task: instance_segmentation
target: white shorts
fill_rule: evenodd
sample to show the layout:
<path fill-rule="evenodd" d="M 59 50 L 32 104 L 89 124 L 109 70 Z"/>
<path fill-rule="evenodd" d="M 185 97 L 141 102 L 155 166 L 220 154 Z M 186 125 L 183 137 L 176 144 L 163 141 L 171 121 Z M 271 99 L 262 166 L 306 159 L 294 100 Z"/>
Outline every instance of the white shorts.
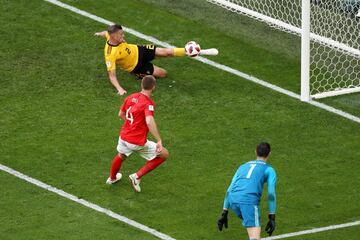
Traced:
<path fill-rule="evenodd" d="M 140 156 L 148 161 L 152 160 L 158 156 L 159 154 L 156 150 L 156 143 L 152 141 L 147 140 L 147 141 L 144 146 L 141 146 L 129 143 L 123 140 L 119 137 L 117 148 L 117 151 L 121 154 L 128 156 L 129 156 L 134 152 L 138 152 Z"/>

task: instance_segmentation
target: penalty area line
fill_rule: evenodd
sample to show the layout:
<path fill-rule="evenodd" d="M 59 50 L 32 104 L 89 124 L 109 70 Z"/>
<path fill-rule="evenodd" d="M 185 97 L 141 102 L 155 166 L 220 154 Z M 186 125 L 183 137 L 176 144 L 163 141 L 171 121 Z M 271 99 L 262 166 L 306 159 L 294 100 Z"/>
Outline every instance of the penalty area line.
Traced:
<path fill-rule="evenodd" d="M 203 57 L 199 57 L 191 58 L 221 70 L 232 74 L 265 87 L 299 100 L 300 100 L 300 95 L 265 81 L 222 64 L 215 62 Z M 105 19 L 72 6 L 61 2 L 57 0 L 43 0 L 45 1 L 83 16 L 94 20 L 98 22 L 103 23 L 107 25 L 111 25 L 115 23 Z M 327 111 L 338 115 L 355 122 L 360 123 L 360 118 L 351 114 L 322 103 L 311 100 L 307 103 L 309 104 Z M 133 29 L 123 26 L 123 30 L 128 33 L 137 37 L 153 43 L 160 46 L 168 48 L 172 48 L 176 46 L 174 46 L 167 43 L 159 40 L 151 36 L 146 35 Z"/>
<path fill-rule="evenodd" d="M 27 182 L 37 186 L 41 188 L 54 193 L 65 198 L 89 208 L 106 215 L 138 229 L 148 233 L 160 239 L 165 240 L 177 240 L 167 235 L 149 227 L 128 218 L 95 204 L 68 193 L 62 190 L 42 182 L 38 180 L 21 173 L 15 170 L 4 165 L 0 164 L 0 170 L 8 173 Z"/>

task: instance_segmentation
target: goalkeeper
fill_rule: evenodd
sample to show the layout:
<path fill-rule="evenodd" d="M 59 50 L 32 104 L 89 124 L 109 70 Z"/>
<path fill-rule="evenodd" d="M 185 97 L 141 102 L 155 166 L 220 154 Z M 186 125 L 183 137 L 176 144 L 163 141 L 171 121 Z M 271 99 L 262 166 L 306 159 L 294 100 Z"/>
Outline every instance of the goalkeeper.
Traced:
<path fill-rule="evenodd" d="M 265 231 L 271 236 L 275 228 L 276 193 L 275 195 L 276 183 L 276 171 L 267 163 L 270 153 L 270 144 L 263 142 L 257 146 L 256 151 L 257 159 L 246 163 L 240 166 L 234 176 L 225 196 L 223 210 L 222 214 L 217 223 L 220 231 L 222 231 L 223 226 L 228 227 L 228 209 L 231 208 L 238 217 L 242 219 L 243 226 L 247 229 L 248 235 L 250 240 L 260 240 L 261 227 L 260 226 L 260 212 L 259 205 L 263 189 L 264 182 L 267 182 L 268 188 L 268 196 L 269 220 L 265 229 Z"/>
<path fill-rule="evenodd" d="M 117 90 L 118 94 L 122 95 L 126 94 L 126 90 L 122 88 L 117 79 L 116 72 L 116 67 L 118 66 L 125 71 L 133 73 L 141 77 L 148 75 L 152 75 L 155 77 L 166 77 L 167 73 L 166 70 L 152 64 L 151 61 L 156 57 L 186 56 L 185 49 L 183 48 L 159 48 L 151 44 L 143 46 L 131 44 L 125 42 L 123 28 L 119 25 L 110 25 L 106 31 L 96 32 L 95 36 L 106 38 L 106 42 L 104 50 L 105 60 L 109 78 L 112 84 Z"/>

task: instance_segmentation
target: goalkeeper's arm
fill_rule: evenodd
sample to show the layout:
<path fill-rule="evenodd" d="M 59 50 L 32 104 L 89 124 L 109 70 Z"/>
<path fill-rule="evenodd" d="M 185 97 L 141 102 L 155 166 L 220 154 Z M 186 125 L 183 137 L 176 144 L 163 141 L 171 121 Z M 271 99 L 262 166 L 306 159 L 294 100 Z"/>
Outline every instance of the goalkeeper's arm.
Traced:
<path fill-rule="evenodd" d="M 227 219 L 228 213 L 228 209 L 230 205 L 228 199 L 228 194 L 227 192 L 224 201 L 223 207 L 223 211 L 220 218 L 218 220 L 217 224 L 220 231 L 222 231 L 223 226 L 225 226 L 225 228 L 228 228 L 228 217 Z"/>
<path fill-rule="evenodd" d="M 268 202 L 269 214 L 275 214 L 276 210 L 276 183 L 277 179 L 275 170 L 271 167 L 269 167 L 266 171 L 267 178 L 268 190 Z"/>
<path fill-rule="evenodd" d="M 223 208 L 224 210 L 228 210 L 228 209 L 230 205 L 229 201 L 228 200 L 228 193 L 227 191 L 224 199 Z"/>
<path fill-rule="evenodd" d="M 267 176 L 268 190 L 268 203 L 269 213 L 268 218 L 269 216 L 269 220 L 266 226 L 265 230 L 269 235 L 273 235 L 272 234 L 275 229 L 275 222 L 276 202 L 276 174 L 275 170 L 271 167 L 269 167 L 266 171 Z"/>

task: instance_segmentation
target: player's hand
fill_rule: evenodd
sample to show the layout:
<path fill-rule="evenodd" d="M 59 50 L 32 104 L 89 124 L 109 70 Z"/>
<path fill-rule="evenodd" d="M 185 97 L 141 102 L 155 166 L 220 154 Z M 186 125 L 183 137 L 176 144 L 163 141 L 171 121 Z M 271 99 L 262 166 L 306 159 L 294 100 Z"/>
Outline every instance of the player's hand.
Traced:
<path fill-rule="evenodd" d="M 156 151 L 159 153 L 163 150 L 162 141 L 158 141 L 156 145 Z"/>
<path fill-rule="evenodd" d="M 218 219 L 217 224 L 220 231 L 222 231 L 223 226 L 225 226 L 225 228 L 228 228 L 228 217 L 227 219 L 228 214 L 228 210 L 226 210 L 224 209 L 220 218 Z"/>
<path fill-rule="evenodd" d="M 93 34 L 95 35 L 93 36 L 101 36 L 101 32 L 97 32 Z"/>
<path fill-rule="evenodd" d="M 122 95 L 126 94 L 128 92 L 122 88 L 119 89 L 117 94 Z"/>
<path fill-rule="evenodd" d="M 270 237 L 275 229 L 275 214 L 270 214 L 268 215 L 269 219 L 269 220 L 266 226 L 265 230 L 269 235 Z"/>

